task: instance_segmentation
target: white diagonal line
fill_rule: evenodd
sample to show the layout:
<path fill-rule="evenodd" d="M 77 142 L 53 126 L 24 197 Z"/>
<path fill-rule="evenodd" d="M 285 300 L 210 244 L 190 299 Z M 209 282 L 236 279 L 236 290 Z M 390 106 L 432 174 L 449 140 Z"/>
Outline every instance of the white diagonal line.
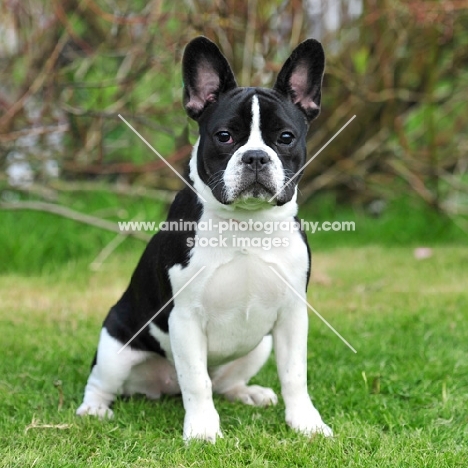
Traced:
<path fill-rule="evenodd" d="M 206 203 L 206 199 L 175 169 L 172 165 L 168 163 L 166 159 L 153 147 L 149 143 L 138 131 L 136 131 L 134 127 L 124 118 L 119 114 L 118 116 L 137 136 L 157 155 L 176 175 L 195 193 Z"/>
<path fill-rule="evenodd" d="M 178 290 L 176 294 L 175 294 L 147 321 L 123 347 L 117 353 L 120 354 L 138 335 L 151 323 L 168 304 L 173 300 L 192 282 L 207 266 L 202 266 L 198 272 L 188 281 L 183 285 L 181 289 Z"/>
<path fill-rule="evenodd" d="M 271 266 L 268 267 L 288 286 L 303 303 L 307 305 L 308 308 L 314 312 L 316 316 L 324 322 L 354 353 L 357 353 L 356 349 L 336 330 L 333 326 L 316 311 L 314 307 L 313 307 L 303 298 L 301 294 L 300 294 Z"/>
<path fill-rule="evenodd" d="M 335 133 L 333 137 L 328 140 L 312 157 L 305 165 L 290 178 L 288 182 L 283 185 L 279 191 L 268 200 L 269 203 L 281 193 L 284 189 L 286 187 L 298 176 L 300 172 L 306 168 L 335 138 L 356 118 L 355 114 L 351 119 L 349 119 L 347 123 L 342 126 L 340 130 Z"/>

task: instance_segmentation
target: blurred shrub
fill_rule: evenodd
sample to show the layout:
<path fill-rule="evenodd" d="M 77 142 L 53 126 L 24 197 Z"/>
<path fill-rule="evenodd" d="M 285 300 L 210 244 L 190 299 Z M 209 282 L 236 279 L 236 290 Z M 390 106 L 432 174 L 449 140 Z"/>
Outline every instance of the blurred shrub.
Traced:
<path fill-rule="evenodd" d="M 180 187 L 180 182 L 117 117 L 120 112 L 179 170 L 184 170 L 195 128 L 182 111 L 180 61 L 184 45 L 197 34 L 204 34 L 219 44 L 231 63 L 242 86 L 269 86 L 294 45 L 313 33 L 306 1 L 253 1 L 127 1 L 69 0 L 48 2 L 39 0 L 10 0 L 0 6 L 0 97 L 0 167 L 4 174 L 0 178 L 3 188 L 26 188 L 58 176 L 66 180 L 101 179 L 172 189 Z M 365 203 L 407 192 L 416 195 L 432 206 L 451 214 L 467 211 L 468 181 L 466 86 L 468 75 L 468 9 L 464 2 L 390 1 L 365 0 L 363 14 L 357 19 L 343 23 L 338 30 L 322 37 L 327 54 L 322 116 L 313 125 L 308 147 L 311 156 L 354 114 L 358 117 L 306 170 L 300 191 L 305 199 L 320 191 L 334 191 L 338 200 Z"/>
<path fill-rule="evenodd" d="M 333 43 L 338 45 L 336 53 L 329 54 L 324 97 L 323 123 L 310 141 L 310 152 L 322 145 L 339 125 L 353 114 L 358 115 L 351 128 L 334 143 L 326 158 L 320 158 L 306 171 L 303 192 L 305 197 L 324 189 L 336 189 L 342 200 L 354 196 L 366 202 L 376 197 L 388 198 L 408 191 L 415 194 L 429 204 L 450 213 L 468 212 L 467 135 L 468 114 L 463 103 L 468 77 L 468 5 L 463 2 L 435 2 L 411 1 L 380 2 L 376 0 L 366 0 L 363 16 L 350 27 L 334 35 Z"/>

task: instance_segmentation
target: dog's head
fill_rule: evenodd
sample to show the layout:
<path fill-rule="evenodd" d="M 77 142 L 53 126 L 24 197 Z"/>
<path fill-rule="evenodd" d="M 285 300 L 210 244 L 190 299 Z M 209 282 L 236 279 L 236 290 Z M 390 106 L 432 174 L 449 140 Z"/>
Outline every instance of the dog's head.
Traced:
<path fill-rule="evenodd" d="M 204 37 L 197 37 L 186 46 L 183 61 L 184 103 L 187 114 L 199 123 L 200 138 L 196 146 L 191 163 L 190 175 L 196 189 L 203 195 L 210 191 L 217 203 L 250 209 L 283 205 L 295 198 L 297 185 L 306 159 L 306 137 L 309 123 L 320 113 L 321 89 L 324 66 L 324 52 L 319 42 L 310 39 L 300 44 L 287 60 L 280 71 L 273 89 L 238 87 L 229 64 L 216 45 Z"/>

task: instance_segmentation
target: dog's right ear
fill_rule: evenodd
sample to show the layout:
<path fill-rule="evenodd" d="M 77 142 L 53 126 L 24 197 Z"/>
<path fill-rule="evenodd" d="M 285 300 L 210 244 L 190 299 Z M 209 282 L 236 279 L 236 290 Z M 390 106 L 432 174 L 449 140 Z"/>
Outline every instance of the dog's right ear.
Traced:
<path fill-rule="evenodd" d="M 187 114 L 196 121 L 199 118 L 207 106 L 211 103 L 217 101 L 219 95 L 228 91 L 237 86 L 232 70 L 227 60 L 215 44 L 205 37 L 201 36 L 192 40 L 186 47 L 183 58 L 182 64 L 184 87 L 184 104 Z"/>

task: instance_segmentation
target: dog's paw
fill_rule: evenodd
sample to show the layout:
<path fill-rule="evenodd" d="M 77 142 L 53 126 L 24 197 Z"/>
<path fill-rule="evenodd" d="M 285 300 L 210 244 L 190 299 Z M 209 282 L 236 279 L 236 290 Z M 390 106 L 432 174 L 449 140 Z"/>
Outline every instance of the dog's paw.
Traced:
<path fill-rule="evenodd" d="M 98 417 L 100 419 L 106 419 L 104 418 L 113 419 L 113 411 L 109 407 L 102 405 L 92 405 L 84 403 L 77 409 L 76 414 L 80 416 L 84 416 L 89 415 Z"/>
<path fill-rule="evenodd" d="M 255 385 L 248 386 L 244 385 L 240 385 L 227 391 L 224 394 L 226 398 L 232 401 L 239 401 L 247 405 L 258 406 L 263 406 L 276 405 L 278 401 L 277 395 L 273 391 L 272 389 Z"/>
<path fill-rule="evenodd" d="M 321 416 L 315 408 L 314 408 L 303 411 L 297 411 L 292 414 L 287 415 L 286 420 L 287 424 L 293 429 L 307 436 L 310 436 L 316 434 L 320 434 L 326 437 L 332 437 L 333 433 L 332 429 L 322 421 Z"/>
<path fill-rule="evenodd" d="M 186 414 L 184 422 L 184 428 L 183 437 L 185 441 L 196 440 L 200 440 L 215 443 L 217 437 L 223 438 L 220 428 L 219 416 L 216 410 L 212 410 L 198 413 L 195 415 Z"/>

